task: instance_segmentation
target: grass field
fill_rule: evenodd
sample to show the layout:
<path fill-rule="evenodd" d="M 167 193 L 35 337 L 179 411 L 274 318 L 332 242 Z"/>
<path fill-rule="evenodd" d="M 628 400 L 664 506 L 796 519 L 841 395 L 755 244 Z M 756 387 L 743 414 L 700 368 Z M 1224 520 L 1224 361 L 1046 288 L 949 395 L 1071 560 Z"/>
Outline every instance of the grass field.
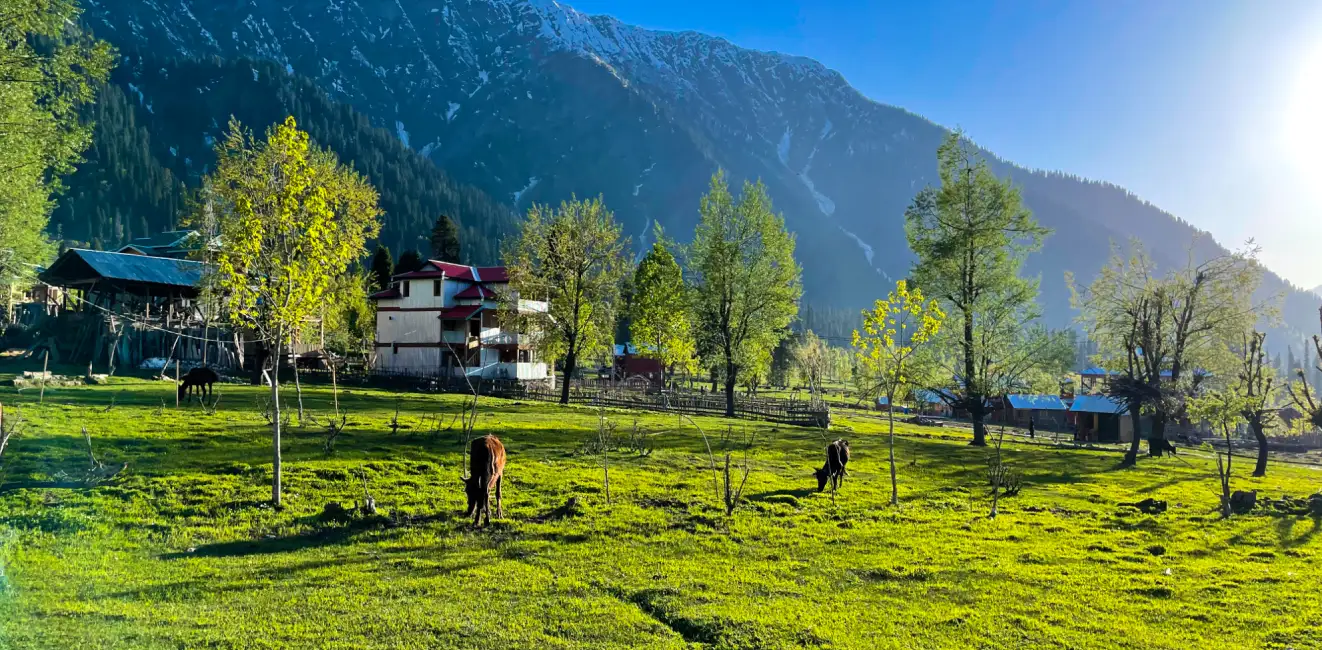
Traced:
<path fill-rule="evenodd" d="M 816 493 L 811 471 L 824 457 L 820 431 L 735 421 L 733 437 L 756 432 L 745 500 L 728 519 L 713 489 L 704 443 L 694 428 L 652 413 L 636 416 L 657 447 L 650 456 L 618 450 L 610 455 L 611 505 L 603 494 L 601 456 L 583 453 L 597 429 L 596 411 L 485 399 L 477 433 L 499 434 L 509 450 L 504 518 L 478 531 L 462 519 L 461 440 L 457 431 L 431 432 L 436 416 L 448 425 L 462 398 L 352 390 L 342 398 L 352 414 L 334 455 L 324 453 L 320 427 L 294 428 L 286 437 L 286 509 L 269 509 L 270 443 L 255 387 L 224 385 L 218 413 L 173 406 L 172 383 L 124 379 L 104 386 L 50 390 L 39 406 L 34 392 L 0 388 L 7 414 L 19 409 L 28 424 L 3 458 L 0 481 L 0 648 L 1311 648 L 1322 647 L 1322 539 L 1316 519 L 1264 514 L 1218 519 L 1213 465 L 1205 458 L 1145 460 L 1138 469 L 1115 470 L 1116 454 L 1006 442 L 1006 461 L 1024 475 L 1024 493 L 1002 501 L 1000 517 L 988 520 L 987 451 L 969 447 L 959 431 L 900 427 L 901 506 L 890 508 L 883 422 L 845 419 L 830 435 L 850 438 L 855 458 L 838 498 Z M 1269 497 L 1304 496 L 1322 489 L 1322 471 L 1274 464 L 1267 479 L 1252 479 L 1248 460 L 1237 463 L 1235 485 Z M 100 461 L 130 467 L 108 485 L 74 489 L 59 482 L 86 467 L 85 425 Z M 362 500 L 361 475 L 387 517 L 343 523 L 320 518 L 325 503 Z M 1150 516 L 1120 504 L 1150 497 L 1168 500 L 1170 511 Z M 329 392 L 306 390 L 309 412 L 324 416 Z M 726 420 L 698 419 L 719 448 Z M 621 433 L 633 429 L 635 413 L 607 412 Z M 392 435 L 388 425 L 398 403 L 404 427 Z M 582 505 L 571 513 L 561 508 L 572 496 Z"/>

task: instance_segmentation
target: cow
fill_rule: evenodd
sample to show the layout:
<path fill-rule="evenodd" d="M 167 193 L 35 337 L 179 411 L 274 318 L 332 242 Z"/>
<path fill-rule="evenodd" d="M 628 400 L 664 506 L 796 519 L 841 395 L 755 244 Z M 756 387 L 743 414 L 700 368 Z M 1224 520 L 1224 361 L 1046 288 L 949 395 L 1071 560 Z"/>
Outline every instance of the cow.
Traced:
<path fill-rule="evenodd" d="M 496 502 L 496 517 L 503 517 L 501 487 L 506 459 L 505 448 L 498 438 L 490 434 L 472 441 L 469 448 L 470 476 L 461 479 L 465 486 L 468 508 L 464 516 L 473 515 L 473 526 L 478 526 L 479 519 L 485 515 L 485 524 L 490 525 L 490 506 L 491 490 L 494 483 Z"/>
<path fill-rule="evenodd" d="M 214 370 L 204 367 L 197 367 L 189 370 L 182 378 L 178 390 L 178 399 L 183 400 L 186 394 L 191 397 L 194 388 L 197 388 L 202 400 L 213 393 L 212 385 L 219 381 L 219 377 Z"/>
<path fill-rule="evenodd" d="M 829 482 L 833 492 L 840 486 L 846 473 L 846 466 L 850 458 L 850 449 L 848 441 L 844 439 L 837 439 L 826 447 L 826 462 L 821 469 L 814 470 L 818 483 L 818 492 L 822 492 Z"/>

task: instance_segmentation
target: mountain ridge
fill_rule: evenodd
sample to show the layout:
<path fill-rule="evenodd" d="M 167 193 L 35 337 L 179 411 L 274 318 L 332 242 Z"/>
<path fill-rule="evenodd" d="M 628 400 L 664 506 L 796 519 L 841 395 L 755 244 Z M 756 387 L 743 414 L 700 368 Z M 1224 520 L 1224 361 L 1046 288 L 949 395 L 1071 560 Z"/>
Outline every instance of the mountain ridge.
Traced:
<path fill-rule="evenodd" d="M 948 130 L 910 111 L 867 97 L 841 75 L 807 56 L 752 50 L 699 32 L 646 30 L 607 16 L 592 16 L 551 0 L 420 0 L 406 9 L 400 0 L 263 3 L 247 0 L 220 5 L 181 0 L 167 5 L 156 0 L 99 0 L 90 4 L 86 20 L 110 41 L 174 56 L 256 57 L 312 77 L 332 98 L 353 105 L 453 176 L 522 211 L 530 203 L 601 194 L 641 245 L 655 220 L 683 240 L 696 222 L 697 202 L 712 171 L 724 167 L 734 181 L 762 178 L 799 240 L 807 300 L 825 305 L 860 308 L 885 291 L 885 284 L 906 274 L 912 259 L 903 234 L 903 212 L 916 191 L 935 180 L 935 149 Z M 1056 230 L 1041 252 L 1030 257 L 1027 271 L 1041 275 L 1048 322 L 1060 327 L 1072 319 L 1062 271 L 1071 270 L 1086 280 L 1107 260 L 1112 243 L 1146 240 L 1160 264 L 1180 264 L 1191 247 L 1200 258 L 1224 251 L 1210 236 L 1117 185 L 1018 167 L 987 152 L 994 171 L 1015 181 L 1040 222 Z M 1265 290 L 1287 292 L 1286 319 L 1296 329 L 1315 319 L 1316 305 L 1274 275 L 1267 278 Z"/>

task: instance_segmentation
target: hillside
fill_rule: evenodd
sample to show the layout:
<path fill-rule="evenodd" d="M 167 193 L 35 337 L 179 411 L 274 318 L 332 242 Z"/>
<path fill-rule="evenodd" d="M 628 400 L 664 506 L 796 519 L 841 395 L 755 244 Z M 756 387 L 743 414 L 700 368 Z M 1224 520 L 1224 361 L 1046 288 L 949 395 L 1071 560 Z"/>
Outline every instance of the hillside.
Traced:
<path fill-rule="evenodd" d="M 349 103 L 451 175 L 522 211 L 530 202 L 602 194 L 637 242 L 645 239 L 654 220 L 683 240 L 696 222 L 697 202 L 712 171 L 724 166 L 735 179 L 762 178 L 798 238 L 808 302 L 839 307 L 862 307 L 908 269 L 911 258 L 903 237 L 902 213 L 915 192 L 935 178 L 935 148 L 947 130 L 914 114 L 865 98 L 835 72 L 810 59 L 744 49 L 710 35 L 647 31 L 604 16 L 588 16 L 551 0 L 450 0 L 267 3 L 131 0 L 99 0 L 86 16 L 99 35 L 119 45 L 170 57 L 254 57 L 310 78 L 333 99 Z M 1055 230 L 1042 253 L 1031 258 L 1028 270 L 1041 274 L 1048 320 L 1060 326 L 1072 319 L 1063 278 L 1067 269 L 1086 279 L 1104 263 L 1112 242 L 1146 241 L 1162 263 L 1181 263 L 1192 245 L 1204 256 L 1221 250 L 1209 236 L 1116 186 L 997 162 L 997 172 L 1013 176 L 1040 221 Z M 1315 330 L 1317 298 L 1270 276 L 1266 291 L 1287 291 L 1286 322 L 1300 332 Z"/>
<path fill-rule="evenodd" d="M 403 145 L 393 132 L 374 127 L 368 118 L 345 104 L 332 101 L 313 83 L 270 61 L 166 59 L 130 55 L 117 70 L 89 116 L 96 121 L 93 146 L 68 182 L 69 190 L 52 216 L 50 228 L 62 239 L 105 247 L 173 227 L 187 210 L 188 188 L 196 188 L 214 161 L 213 143 L 224 135 L 231 115 L 258 132 L 292 114 L 320 147 L 329 147 L 371 181 L 380 193 L 385 217 L 380 240 L 398 252 L 408 248 L 428 249 L 427 237 L 438 214 L 447 214 L 456 219 L 465 253 L 475 264 L 497 261 L 500 238 L 515 227 L 516 214 L 475 187 L 453 180 L 424 157 Z"/>

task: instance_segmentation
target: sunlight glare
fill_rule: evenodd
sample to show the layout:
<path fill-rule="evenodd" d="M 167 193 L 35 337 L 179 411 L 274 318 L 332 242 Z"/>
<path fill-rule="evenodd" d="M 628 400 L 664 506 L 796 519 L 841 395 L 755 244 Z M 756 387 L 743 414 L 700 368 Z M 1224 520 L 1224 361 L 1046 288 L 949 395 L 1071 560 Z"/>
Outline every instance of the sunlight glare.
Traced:
<path fill-rule="evenodd" d="M 1283 135 L 1287 149 L 1293 159 L 1293 163 L 1297 171 L 1315 181 L 1322 173 L 1322 47 L 1302 58 L 1286 107 Z"/>

